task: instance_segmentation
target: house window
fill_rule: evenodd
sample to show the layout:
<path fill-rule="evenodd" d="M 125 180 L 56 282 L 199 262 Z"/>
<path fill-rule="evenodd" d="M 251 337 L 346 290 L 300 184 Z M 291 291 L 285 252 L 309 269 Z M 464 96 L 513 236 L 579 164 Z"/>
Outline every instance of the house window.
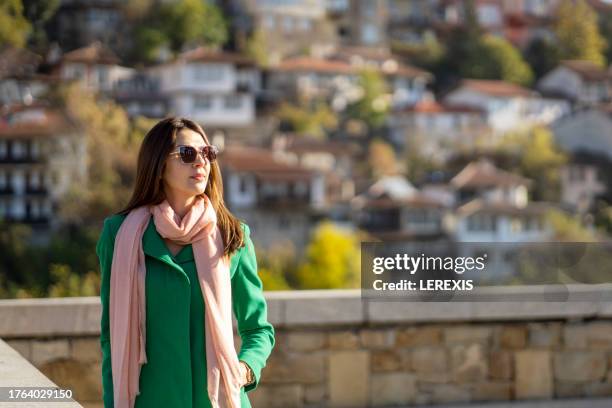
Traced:
<path fill-rule="evenodd" d="M 24 156 L 25 154 L 25 147 L 23 142 L 21 141 L 14 141 L 12 145 L 12 156 L 15 158 L 20 158 Z"/>
<path fill-rule="evenodd" d="M 379 31 L 376 25 L 367 23 L 363 25 L 361 32 L 362 41 L 366 44 L 373 44 L 378 42 L 380 37 L 379 36 Z"/>
<path fill-rule="evenodd" d="M 240 95 L 229 95 L 224 98 L 224 107 L 227 109 L 240 109 L 242 104 L 242 99 Z"/>
<path fill-rule="evenodd" d="M 205 81 L 209 82 L 222 80 L 224 75 L 224 71 L 222 66 L 212 65 L 198 65 L 193 67 L 194 73 L 194 79 L 197 81 Z"/>
<path fill-rule="evenodd" d="M 212 107 L 212 97 L 209 95 L 197 95 L 195 96 L 194 97 L 194 102 L 193 106 L 195 110 L 210 110 Z"/>
<path fill-rule="evenodd" d="M 467 229 L 470 231 L 484 231 L 491 232 L 496 230 L 495 217 L 491 215 L 483 214 L 474 214 L 468 218 L 468 222 Z"/>

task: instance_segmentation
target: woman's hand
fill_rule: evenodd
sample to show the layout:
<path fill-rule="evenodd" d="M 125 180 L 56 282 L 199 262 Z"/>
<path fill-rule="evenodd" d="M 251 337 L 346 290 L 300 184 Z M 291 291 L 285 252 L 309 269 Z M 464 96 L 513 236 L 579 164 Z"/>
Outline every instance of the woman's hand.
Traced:
<path fill-rule="evenodd" d="M 248 382 L 248 370 L 249 370 L 245 362 L 244 362 L 240 360 L 239 362 L 240 370 L 240 387 L 244 387 Z"/>

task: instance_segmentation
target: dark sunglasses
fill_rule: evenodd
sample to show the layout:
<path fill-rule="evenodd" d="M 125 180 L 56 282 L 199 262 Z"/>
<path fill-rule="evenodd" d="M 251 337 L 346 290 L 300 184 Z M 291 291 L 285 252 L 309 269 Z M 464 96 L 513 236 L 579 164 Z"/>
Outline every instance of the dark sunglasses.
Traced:
<path fill-rule="evenodd" d="M 180 156 L 182 162 L 186 164 L 190 164 L 195 162 L 197 157 L 198 151 L 202 157 L 207 160 L 211 163 L 215 161 L 217 157 L 219 151 L 217 147 L 212 145 L 207 145 L 202 147 L 198 149 L 196 147 L 187 145 L 178 145 L 176 150 L 170 153 L 171 156 L 178 155 Z"/>

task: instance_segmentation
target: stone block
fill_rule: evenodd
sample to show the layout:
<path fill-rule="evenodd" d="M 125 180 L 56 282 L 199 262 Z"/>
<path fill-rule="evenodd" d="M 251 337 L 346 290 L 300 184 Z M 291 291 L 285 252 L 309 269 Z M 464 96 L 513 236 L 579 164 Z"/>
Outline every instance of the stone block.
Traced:
<path fill-rule="evenodd" d="M 442 340 L 442 329 L 437 326 L 426 326 L 422 327 L 413 327 L 397 331 L 396 344 L 399 347 L 406 347 L 429 346 L 440 344 Z"/>
<path fill-rule="evenodd" d="M 322 350 L 327 346 L 326 341 L 326 334 L 321 332 L 293 332 L 288 334 L 287 340 L 289 349 L 295 351 L 307 351 Z"/>
<path fill-rule="evenodd" d="M 62 340 L 49 340 L 45 341 L 39 340 L 34 340 L 31 345 L 32 359 L 32 363 L 37 367 L 50 361 L 58 359 L 66 359 L 70 357 L 69 342 L 66 338 Z"/>
<path fill-rule="evenodd" d="M 604 378 L 607 371 L 607 357 L 604 352 L 573 351 L 555 352 L 554 359 L 554 369 L 555 379 L 562 381 L 598 381 Z"/>
<path fill-rule="evenodd" d="M 553 395 L 553 385 L 552 362 L 551 352 L 543 350 L 524 350 L 515 352 L 514 360 L 515 382 L 515 395 L 517 399 L 544 398 L 551 398 Z"/>
<path fill-rule="evenodd" d="M 371 380 L 371 389 L 370 400 L 371 406 L 375 406 L 404 405 L 409 404 L 414 400 L 416 393 L 415 379 L 414 375 L 407 373 L 381 373 L 372 375 Z"/>
<path fill-rule="evenodd" d="M 328 376 L 329 380 L 329 406 L 338 407 L 353 407 L 366 406 L 368 403 L 370 377 L 369 357 L 369 353 L 365 351 L 336 351 L 330 353 L 329 360 Z"/>

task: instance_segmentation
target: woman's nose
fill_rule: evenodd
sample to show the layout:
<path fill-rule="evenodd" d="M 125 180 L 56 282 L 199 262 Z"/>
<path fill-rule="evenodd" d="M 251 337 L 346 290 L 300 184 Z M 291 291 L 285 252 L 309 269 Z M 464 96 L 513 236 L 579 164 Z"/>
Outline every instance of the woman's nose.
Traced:
<path fill-rule="evenodd" d="M 194 165 L 203 167 L 206 166 L 206 165 L 208 161 L 199 151 L 196 156 L 196 160 L 194 161 Z"/>

